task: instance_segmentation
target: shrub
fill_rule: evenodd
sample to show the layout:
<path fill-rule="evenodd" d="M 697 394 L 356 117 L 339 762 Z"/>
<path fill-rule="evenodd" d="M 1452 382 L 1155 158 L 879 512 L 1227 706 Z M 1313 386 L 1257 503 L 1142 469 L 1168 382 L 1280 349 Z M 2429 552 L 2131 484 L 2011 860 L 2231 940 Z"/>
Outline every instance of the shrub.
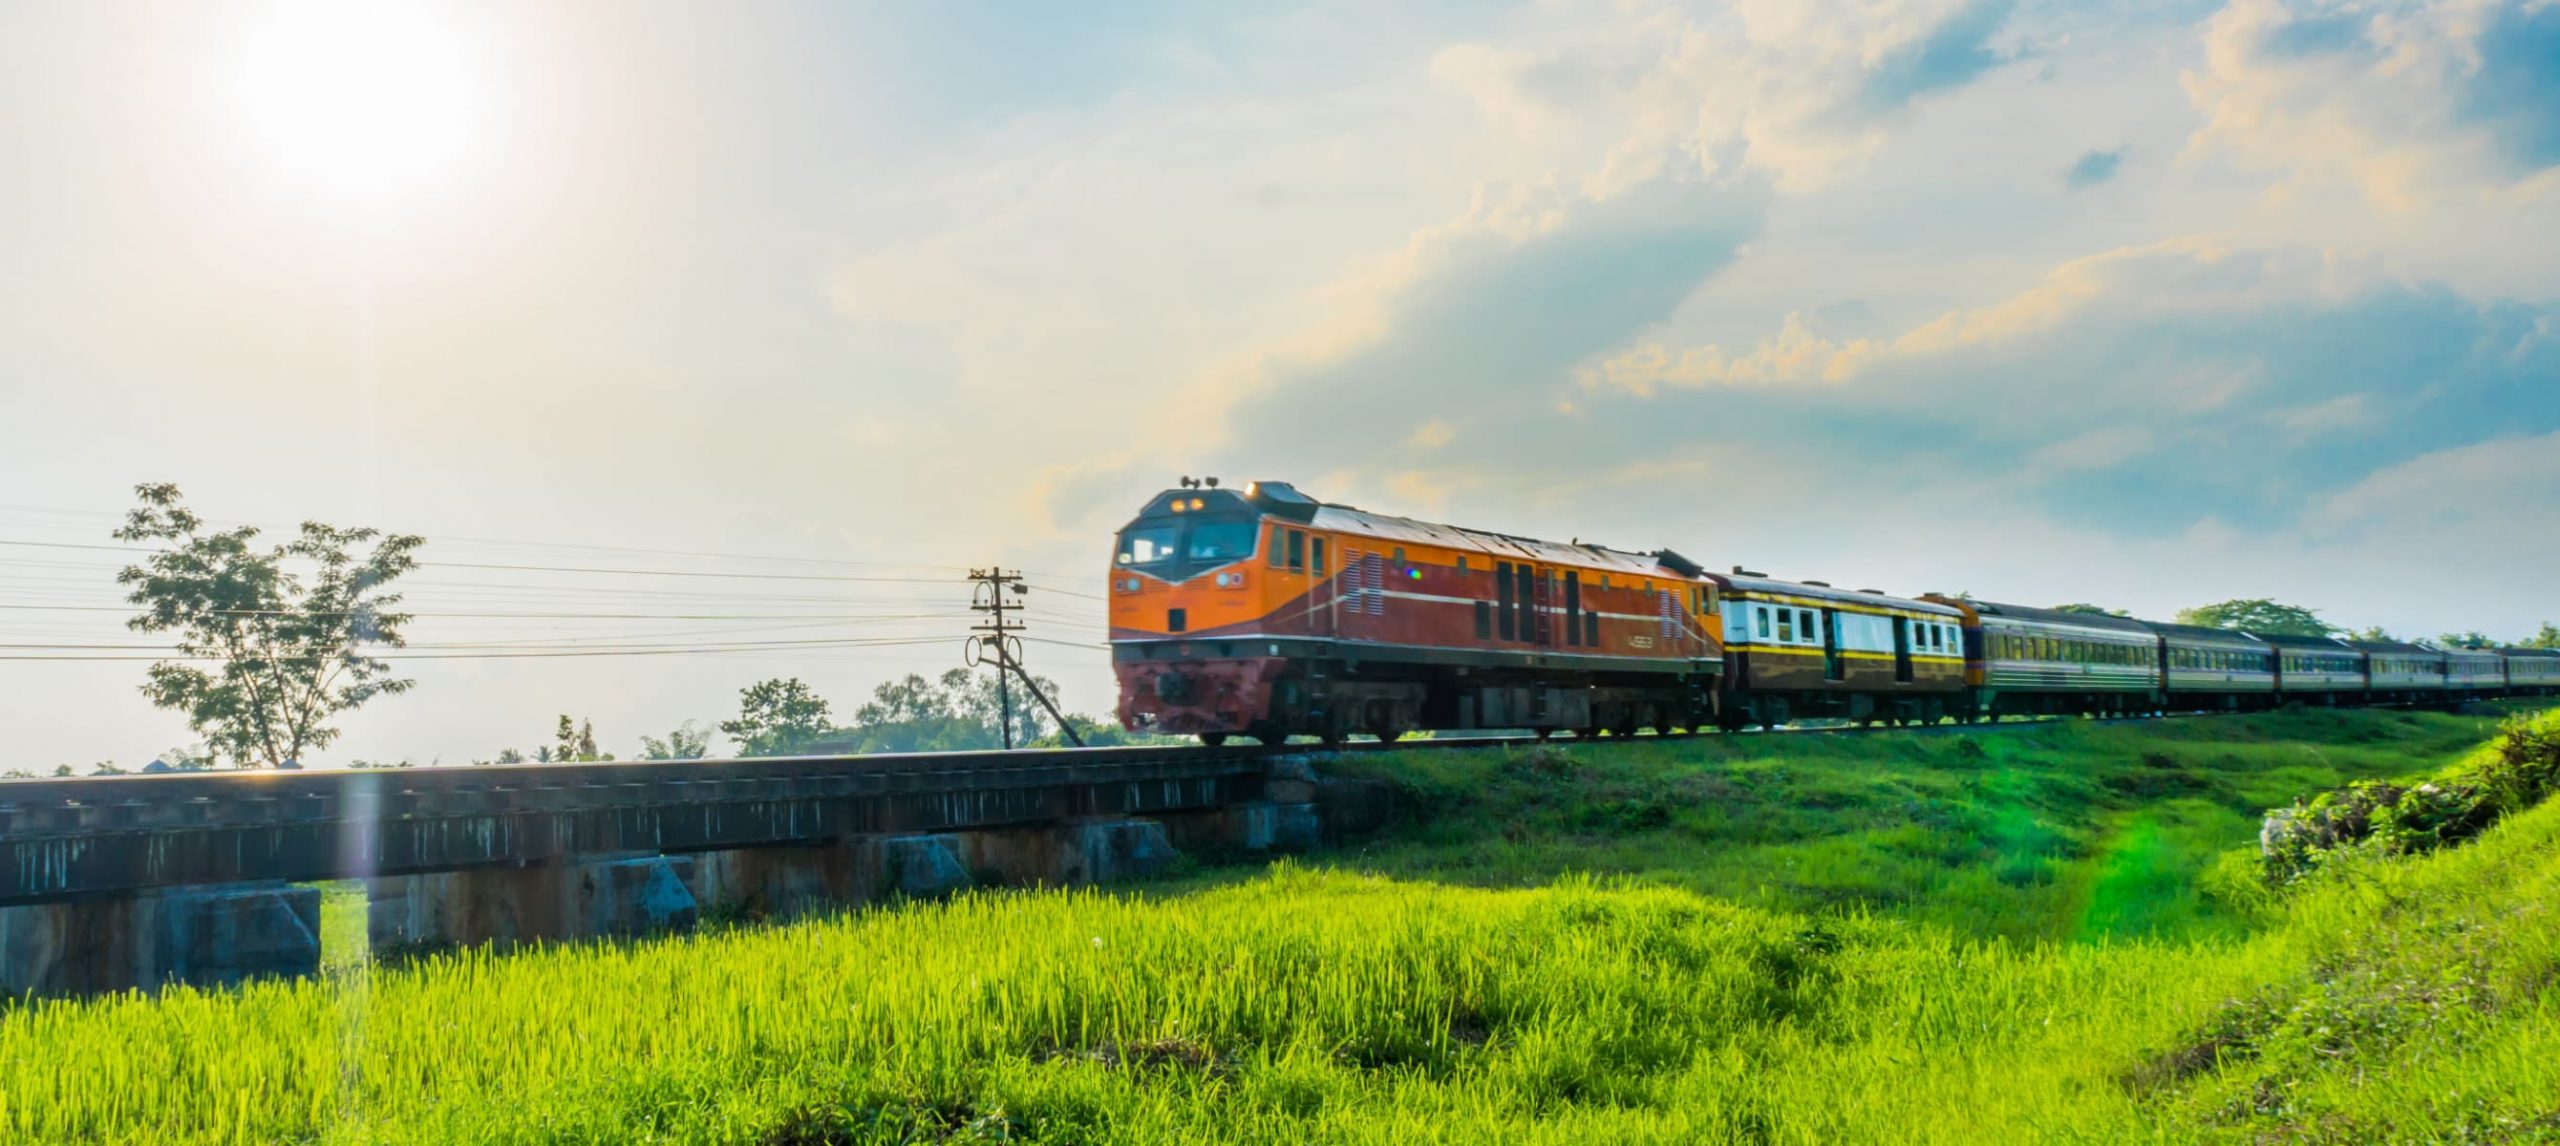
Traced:
<path fill-rule="evenodd" d="M 2508 813 L 2531 807 L 2560 787 L 2560 720 L 2512 718 L 2486 756 L 2464 763 L 2437 780 L 2405 785 L 2384 781 L 2361 781 L 2267 813 L 2261 831 L 2261 856 L 2269 883 L 2285 883 L 2305 876 L 2342 851 L 2359 850 L 2388 855 L 2413 854 L 2468 840 Z"/>

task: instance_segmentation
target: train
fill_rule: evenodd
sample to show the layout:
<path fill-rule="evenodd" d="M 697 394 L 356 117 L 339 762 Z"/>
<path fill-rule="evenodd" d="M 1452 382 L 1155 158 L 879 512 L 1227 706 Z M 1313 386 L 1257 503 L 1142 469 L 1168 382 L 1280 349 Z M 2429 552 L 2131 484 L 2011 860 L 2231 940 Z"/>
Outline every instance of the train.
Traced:
<path fill-rule="evenodd" d="M 1768 576 L 1736 566 L 1720 574 L 1668 548 L 1641 553 L 1578 540 L 1558 542 L 1389 515 L 1316 500 L 1285 481 L 1256 481 L 1240 489 L 1189 478 L 1152 497 L 1117 535 L 1106 598 L 1120 722 L 1131 731 L 1196 737 L 1213 746 L 1240 735 L 1271 744 L 1299 734 L 1334 743 L 1359 733 L 1390 741 L 1420 731 L 1503 730 L 1590 735 L 1773 727 L 1812 719 L 1901 726 L 1994 721 L 2009 717 L 2251 710 L 2285 705 L 2456 704 L 2502 697 L 2560 695 L 2560 650 L 2478 649 L 2205 628 L 1932 594 L 1913 597 Z"/>

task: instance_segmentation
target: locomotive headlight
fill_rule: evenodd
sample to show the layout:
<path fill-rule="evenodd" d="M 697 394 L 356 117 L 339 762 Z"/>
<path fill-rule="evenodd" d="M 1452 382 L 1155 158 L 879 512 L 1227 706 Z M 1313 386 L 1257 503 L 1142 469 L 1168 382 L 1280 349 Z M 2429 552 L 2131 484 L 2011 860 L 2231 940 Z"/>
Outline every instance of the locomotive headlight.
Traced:
<path fill-rule="evenodd" d="M 1116 588 L 1125 593 L 1134 593 L 1140 591 L 1141 585 L 1138 579 L 1133 577 L 1119 580 L 1115 584 Z"/>
<path fill-rule="evenodd" d="M 1215 584 L 1221 588 L 1239 588 L 1243 586 L 1246 576 L 1241 572 L 1221 572 L 1216 575 Z"/>

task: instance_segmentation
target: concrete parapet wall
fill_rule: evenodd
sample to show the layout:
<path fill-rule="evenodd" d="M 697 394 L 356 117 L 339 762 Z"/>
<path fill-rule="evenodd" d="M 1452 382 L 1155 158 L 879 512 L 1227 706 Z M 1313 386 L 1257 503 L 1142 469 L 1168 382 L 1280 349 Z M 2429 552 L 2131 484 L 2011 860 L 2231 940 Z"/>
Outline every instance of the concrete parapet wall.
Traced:
<path fill-rule="evenodd" d="M 822 834 L 787 842 L 663 853 L 655 843 L 669 823 L 602 833 L 567 810 L 523 821 L 540 839 L 493 831 L 467 848 L 411 835 L 455 828 L 454 818 L 379 835 L 418 854 L 566 856 L 368 879 L 367 933 L 376 954 L 423 948 L 577 941 L 687 931 L 709 910 L 725 918 L 783 919 L 900 896 L 936 897 L 983 884 L 1047 886 L 1105 883 L 1161 873 L 1187 853 L 1211 856 L 1298 851 L 1379 827 L 1398 813 L 1394 784 L 1337 782 L 1318 776 L 1313 758 L 1274 760 L 1267 774 L 1214 778 L 1154 776 L 1084 790 L 987 787 L 883 794 L 872 816 L 776 820 L 748 805 L 704 812 Z M 80 994 L 181 982 L 214 987 L 257 976 L 315 974 L 320 962 L 319 891 L 274 882 L 178 888 L 0 908 L 0 993 Z M 755 834 L 703 828 L 688 839 Z M 562 851 L 576 840 L 599 849 Z"/>
<path fill-rule="evenodd" d="M 172 983 L 215 988 L 265 976 L 293 976 L 317 973 L 320 954 L 320 894 L 317 889 L 264 882 L 171 889 L 105 899 L 0 908 L 0 995 L 85 995 L 135 989 L 150 991 Z"/>

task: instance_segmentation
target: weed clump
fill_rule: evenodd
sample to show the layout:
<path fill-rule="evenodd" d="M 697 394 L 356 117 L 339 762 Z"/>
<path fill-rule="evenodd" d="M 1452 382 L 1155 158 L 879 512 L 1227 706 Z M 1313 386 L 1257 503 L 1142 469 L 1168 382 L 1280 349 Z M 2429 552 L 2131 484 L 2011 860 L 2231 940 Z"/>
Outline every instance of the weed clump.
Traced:
<path fill-rule="evenodd" d="M 2458 766 L 2439 779 L 2406 785 L 2378 780 L 2357 782 L 2267 813 L 2261 832 L 2261 853 L 2267 880 L 2278 885 L 2304 878 L 2338 855 L 2356 851 L 2392 856 L 2421 853 L 2473 838 L 2504 815 L 2536 804 L 2560 787 L 2560 719 L 2511 719 L 2486 755 Z"/>

